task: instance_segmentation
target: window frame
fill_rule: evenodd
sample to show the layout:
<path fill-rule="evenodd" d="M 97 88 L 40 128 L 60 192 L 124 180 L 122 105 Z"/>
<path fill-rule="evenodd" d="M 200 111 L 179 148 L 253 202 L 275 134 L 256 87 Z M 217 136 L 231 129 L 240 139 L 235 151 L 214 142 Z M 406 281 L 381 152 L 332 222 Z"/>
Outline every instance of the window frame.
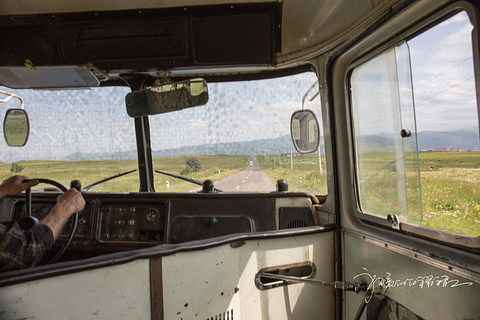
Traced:
<path fill-rule="evenodd" d="M 397 226 L 388 221 L 385 216 L 362 212 L 360 205 L 358 177 L 357 172 L 357 164 L 351 88 L 351 81 L 353 70 L 360 65 L 401 44 L 432 28 L 460 12 L 465 11 L 469 17 L 473 26 L 472 35 L 472 49 L 475 79 L 475 83 L 480 83 L 479 49 L 480 37 L 479 27 L 480 15 L 476 7 L 470 3 L 464 1 L 460 1 L 451 4 L 425 17 L 420 17 L 407 26 L 392 38 L 372 46 L 360 44 L 357 48 L 351 49 L 357 52 L 346 68 L 345 81 L 347 126 L 349 131 L 350 153 L 350 158 L 352 189 L 352 201 L 354 214 L 361 222 L 395 232 L 444 244 L 468 251 L 480 253 L 480 236 L 474 237 L 466 236 L 402 221 Z M 373 33 L 367 38 L 381 38 L 382 31 L 388 32 L 388 23 Z M 480 87 L 477 87 L 477 112 L 480 129 Z"/>

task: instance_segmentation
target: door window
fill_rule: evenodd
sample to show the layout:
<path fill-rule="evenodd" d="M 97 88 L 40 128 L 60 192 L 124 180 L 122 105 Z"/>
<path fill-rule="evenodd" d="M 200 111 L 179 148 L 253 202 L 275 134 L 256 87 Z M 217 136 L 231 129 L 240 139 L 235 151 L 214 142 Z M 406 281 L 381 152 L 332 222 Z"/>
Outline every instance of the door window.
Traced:
<path fill-rule="evenodd" d="M 476 94 L 472 39 L 473 26 L 466 12 L 460 12 L 421 34 L 386 51 L 353 69 L 350 80 L 355 151 L 358 204 L 363 213 L 382 216 L 397 216 L 400 222 L 409 222 L 436 229 L 469 236 L 480 236 L 480 156 L 478 106 Z"/>

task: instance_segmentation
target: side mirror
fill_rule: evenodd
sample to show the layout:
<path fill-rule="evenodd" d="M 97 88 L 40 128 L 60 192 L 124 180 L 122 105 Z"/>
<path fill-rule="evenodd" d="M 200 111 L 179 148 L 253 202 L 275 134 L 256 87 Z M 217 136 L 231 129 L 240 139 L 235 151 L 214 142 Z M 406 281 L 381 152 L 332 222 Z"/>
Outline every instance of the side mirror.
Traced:
<path fill-rule="evenodd" d="M 6 113 L 4 120 L 3 127 L 4 137 L 6 142 L 8 146 L 20 147 L 25 145 L 27 143 L 29 135 L 29 119 L 27 114 L 25 110 L 21 109 L 9 109 Z"/>
<path fill-rule="evenodd" d="M 320 139 L 319 134 L 319 127 L 317 119 L 315 115 L 312 111 L 308 110 L 300 110 L 293 113 L 291 119 L 290 128 L 292 140 L 296 150 L 302 154 L 315 152 L 318 148 Z"/>
<path fill-rule="evenodd" d="M 126 97 L 126 104 L 127 112 L 130 117 L 139 117 L 169 112 L 206 104 L 208 101 L 208 88 L 205 80 L 198 78 L 174 83 L 164 84 L 159 86 L 155 86 L 148 89 L 140 90 L 129 93 Z"/>

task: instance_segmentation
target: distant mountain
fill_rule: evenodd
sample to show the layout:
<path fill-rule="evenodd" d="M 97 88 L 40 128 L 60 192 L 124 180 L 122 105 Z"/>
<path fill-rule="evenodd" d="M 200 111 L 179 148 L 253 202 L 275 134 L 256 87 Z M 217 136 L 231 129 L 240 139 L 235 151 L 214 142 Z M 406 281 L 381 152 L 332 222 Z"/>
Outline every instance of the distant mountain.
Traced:
<path fill-rule="evenodd" d="M 277 154 L 296 152 L 289 134 L 281 137 L 276 138 L 213 144 L 197 146 L 189 146 L 153 151 L 153 157 L 192 155 L 209 155 L 222 154 L 226 155 Z M 463 150 L 480 150 L 480 145 L 478 132 L 471 131 L 436 132 L 430 131 L 418 133 L 419 145 L 419 150 L 430 150 L 440 148 L 459 148 Z M 133 149 L 132 151 L 113 153 L 73 153 L 62 160 L 82 160 L 105 159 L 135 159 L 138 153 Z M 359 143 L 366 148 L 394 150 L 393 138 L 392 134 L 384 134 L 380 135 L 364 135 L 358 139 Z M 321 152 L 324 153 L 324 147 L 322 143 Z"/>
<path fill-rule="evenodd" d="M 465 131 L 452 131 L 448 132 L 430 131 L 419 132 L 417 135 L 418 139 L 418 146 L 419 150 L 431 150 L 439 148 L 458 148 L 462 150 L 480 150 L 480 141 L 478 132 L 475 130 L 467 130 Z M 393 135 L 390 133 L 386 133 L 381 135 L 366 135 L 362 136 L 358 139 L 358 143 L 364 148 L 377 149 L 392 151 L 394 150 Z"/>
<path fill-rule="evenodd" d="M 120 152 L 112 153 L 74 153 L 62 158 L 61 160 L 71 161 L 88 160 L 100 160 L 123 159 L 137 159 L 137 151 L 133 151 Z"/>
<path fill-rule="evenodd" d="M 270 154 L 290 153 L 292 149 L 296 152 L 289 134 L 281 137 L 277 138 L 235 142 L 211 144 L 198 146 L 185 146 L 183 147 L 152 151 L 153 157 L 173 156 L 192 155 L 213 155 L 217 154 L 232 155 Z M 133 159 L 137 157 L 137 152 L 135 150 L 126 152 L 110 153 L 74 153 L 62 159 L 64 160 L 81 160 L 104 159 Z"/>
<path fill-rule="evenodd" d="M 273 154 L 290 153 L 292 148 L 294 152 L 296 152 L 289 134 L 281 137 L 277 138 L 235 142 L 211 144 L 198 146 L 187 146 L 178 148 L 153 151 L 153 157 L 155 157 L 189 155 L 213 155 L 217 154 L 234 155 L 268 154 Z"/>
<path fill-rule="evenodd" d="M 439 148 L 458 148 L 462 150 L 480 150 L 480 143 L 478 131 L 469 130 L 467 131 L 455 131 L 451 132 L 429 131 L 420 132 L 418 135 L 419 145 L 419 150 L 431 150 Z"/>

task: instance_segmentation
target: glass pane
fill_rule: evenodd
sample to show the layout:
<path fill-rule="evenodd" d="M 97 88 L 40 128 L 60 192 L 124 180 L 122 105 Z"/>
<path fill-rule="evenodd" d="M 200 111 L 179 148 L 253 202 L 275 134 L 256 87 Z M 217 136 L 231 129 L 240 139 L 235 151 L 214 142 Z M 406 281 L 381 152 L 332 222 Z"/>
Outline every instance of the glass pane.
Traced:
<path fill-rule="evenodd" d="M 358 186 L 360 205 L 363 211 L 383 215 L 393 214 L 407 216 L 408 210 L 406 176 L 403 142 L 400 133 L 402 129 L 400 95 L 398 81 L 395 50 L 392 49 L 354 69 L 351 77 L 353 116 L 354 123 Z"/>
<path fill-rule="evenodd" d="M 290 120 L 292 113 L 302 107 L 302 99 L 305 93 L 317 79 L 315 73 L 305 73 L 292 76 L 266 80 L 220 83 L 209 83 L 209 101 L 205 106 L 197 107 L 150 117 L 151 135 L 155 169 L 183 175 L 202 181 L 209 179 L 213 180 L 216 188 L 225 191 L 269 192 L 276 190 L 276 180 L 287 179 L 291 191 L 306 191 L 318 194 L 326 194 L 326 173 L 319 170 L 326 166 L 318 163 L 320 156 L 325 161 L 324 156 L 318 154 L 300 155 L 295 153 L 290 133 Z M 155 190 L 165 192 L 195 192 L 200 187 L 165 175 L 155 175 Z M 304 107 L 316 112 L 317 119 L 321 119 L 320 97 L 310 102 Z M 198 159 L 202 166 L 201 170 L 195 171 L 185 162 L 192 157 Z M 322 135 L 322 152 L 324 152 Z M 237 175 L 240 179 L 232 178 Z"/>
<path fill-rule="evenodd" d="M 410 49 L 407 42 L 395 47 L 396 64 L 400 107 L 401 129 L 400 134 L 403 146 L 403 150 L 405 171 L 407 205 L 406 210 L 408 217 L 408 222 L 421 223 L 423 218 L 422 193 L 420 173 L 416 120 L 414 97 L 412 71 L 411 73 Z"/>
<path fill-rule="evenodd" d="M 418 36 L 382 54 L 354 69 L 351 77 L 353 120 L 355 139 L 359 201 L 363 212 L 381 215 L 390 214 L 403 214 L 403 221 L 418 223 L 428 227 L 471 236 L 480 236 L 480 154 L 479 121 L 473 61 L 472 33 L 473 27 L 466 12 L 460 12 Z"/>
<path fill-rule="evenodd" d="M 71 180 L 79 179 L 84 187 L 106 177 L 137 168 L 135 134 L 133 120 L 126 114 L 124 98 L 130 89 L 123 87 L 102 87 L 89 90 L 48 91 L 7 89 L 23 98 L 30 121 L 30 135 L 28 143 L 23 148 L 9 148 L 4 141 L 0 142 L 1 155 L 0 160 L 0 181 L 14 174 L 21 174 L 33 178 L 44 178 L 56 180 L 68 188 Z M 126 192 L 124 191 L 139 192 L 138 173 L 133 173 L 93 187 L 90 191 Z M 45 185 L 39 185 L 38 188 L 49 187 Z"/>
<path fill-rule="evenodd" d="M 319 170 L 326 167 L 319 162 L 320 157 L 325 162 L 324 154 L 295 155 L 290 133 L 290 120 L 293 112 L 301 108 L 303 95 L 317 79 L 315 73 L 310 72 L 289 77 L 266 80 L 209 84 L 209 101 L 207 105 L 149 117 L 153 155 L 154 169 L 187 176 L 201 181 L 212 179 L 219 189 L 227 191 L 275 191 L 277 180 L 283 178 L 289 182 L 290 190 L 326 194 L 326 173 Z M 8 148 L 2 138 L 0 145 L 0 181 L 11 175 L 20 173 L 31 178 L 46 178 L 58 181 L 68 187 L 71 180 L 78 179 L 86 186 L 104 178 L 138 168 L 134 122 L 126 113 L 125 96 L 130 90 L 125 87 L 100 87 L 88 90 L 46 91 L 12 90 L 25 100 L 25 108 L 29 114 L 31 128 L 29 141 L 24 148 Z M 95 186 L 89 191 L 122 192 L 139 192 L 139 176 L 137 171 Z M 155 173 L 155 188 L 157 192 L 185 192 L 197 190 L 197 185 Z M 305 106 L 317 112 L 317 118 L 321 119 L 320 97 Z M 241 180 L 231 177 L 243 172 L 248 174 Z M 230 181 L 234 181 L 221 189 L 221 184 Z M 5 110 L 15 106 L 5 103 Z M 255 181 L 248 184 L 242 180 Z"/>
<path fill-rule="evenodd" d="M 424 214 L 422 225 L 455 233 L 473 236 L 480 236 L 480 165 L 479 122 L 473 61 L 472 36 L 473 27 L 466 12 L 461 12 L 408 42 L 412 53 L 411 57 L 414 83 L 416 114 L 420 155 L 422 190 Z"/>

